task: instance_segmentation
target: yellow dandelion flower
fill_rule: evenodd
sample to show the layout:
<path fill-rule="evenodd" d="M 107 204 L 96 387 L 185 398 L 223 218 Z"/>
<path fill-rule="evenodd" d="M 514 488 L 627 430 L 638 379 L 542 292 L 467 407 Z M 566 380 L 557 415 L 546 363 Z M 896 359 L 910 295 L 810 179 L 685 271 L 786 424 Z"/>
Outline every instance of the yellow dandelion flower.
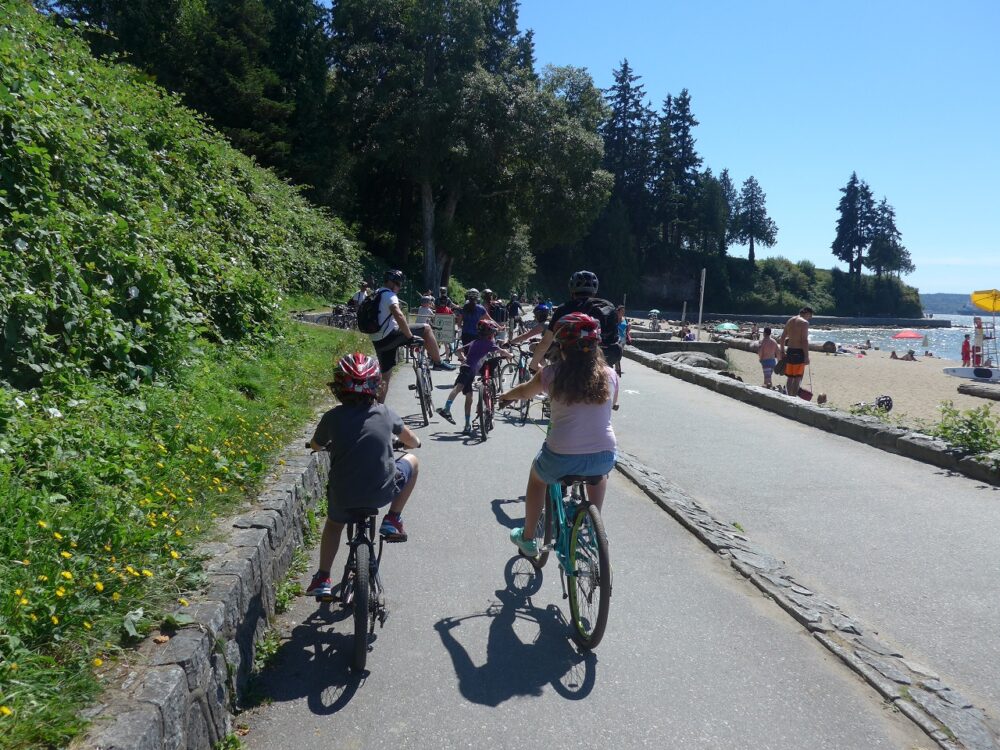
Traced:
<path fill-rule="evenodd" d="M 30 561 L 28 559 L 24 559 L 21 561 L 22 565 L 26 566 L 30 565 Z"/>
<path fill-rule="evenodd" d="M 179 537 L 183 536 L 183 532 L 179 529 L 175 529 L 174 531 L 174 535 L 178 537 Z"/>
<path fill-rule="evenodd" d="M 77 547 L 77 543 L 75 541 L 71 541 L 70 544 L 71 548 L 75 548 L 74 549 Z"/>
<path fill-rule="evenodd" d="M 49 527 L 48 526 L 47 522 L 43 520 L 39 520 L 37 523 L 38 526 L 43 529 L 47 529 Z"/>
<path fill-rule="evenodd" d="M 125 571 L 131 575 L 136 576 L 138 575 L 137 571 L 135 570 L 133 566 L 129 565 L 125 566 Z"/>
<path fill-rule="evenodd" d="M 53 615 L 49 617 L 52 623 L 52 624 L 57 625 L 59 624 L 59 619 L 57 616 Z"/>
<path fill-rule="evenodd" d="M 47 575 L 42 574 L 44 575 L 39 575 L 36 579 L 41 582 L 46 582 L 49 580 Z"/>
<path fill-rule="evenodd" d="M 0 708 L 0 713 L 5 717 L 9 716 L 14 712 L 7 706 L 3 704 Z"/>
<path fill-rule="evenodd" d="M 181 605 L 186 607 L 189 606 L 189 601 L 184 598 L 179 598 L 178 601 Z"/>
<path fill-rule="evenodd" d="M 141 574 L 145 577 L 153 577 L 154 574 L 149 570 L 147 569 L 143 569 Z"/>
<path fill-rule="evenodd" d="M 65 595 L 66 591 L 62 586 L 61 586 L 56 589 L 55 593 L 57 597 L 61 598 Z"/>
<path fill-rule="evenodd" d="M 161 469 L 165 468 L 165 465 L 161 462 L 156 462 L 156 466 Z"/>
<path fill-rule="evenodd" d="M 37 616 L 33 613 L 32 612 L 29 616 L 32 621 L 33 622 L 37 622 Z"/>
<path fill-rule="evenodd" d="M 112 550 L 111 546 L 106 544 L 103 548 L 105 552 L 111 552 Z"/>
<path fill-rule="evenodd" d="M 20 596 L 23 594 L 23 590 L 19 588 L 17 589 L 15 589 L 15 596 Z"/>
<path fill-rule="evenodd" d="M 104 588 L 104 584 L 100 581 L 98 581 L 94 583 L 94 587 L 95 589 L 98 593 L 103 592 Z"/>
<path fill-rule="evenodd" d="M 112 600 L 116 602 L 120 600 L 121 596 L 119 592 L 114 592 L 112 595 Z"/>
<path fill-rule="evenodd" d="M 9 670 L 12 671 L 16 671 L 20 668 L 19 667 L 18 663 L 14 662 L 9 665 Z"/>
<path fill-rule="evenodd" d="M 72 554 L 70 552 L 66 551 L 62 551 L 61 553 L 60 551 L 60 556 L 64 558 L 64 559 L 68 559 L 72 558 Z"/>
<path fill-rule="evenodd" d="M 171 550 L 170 553 L 171 558 L 176 560 L 180 558 L 180 556 L 178 552 L 174 550 Z"/>
<path fill-rule="evenodd" d="M 212 482 L 217 485 L 221 483 L 218 477 L 213 477 Z"/>
<path fill-rule="evenodd" d="M 92 624 L 87 621 L 82 622 L 83 626 L 86 630 L 91 630 L 92 628 Z"/>
<path fill-rule="evenodd" d="M 19 604 L 22 606 L 26 606 L 30 603 L 28 599 L 24 597 L 20 597 Z"/>
<path fill-rule="evenodd" d="M 73 576 L 71 572 L 67 571 L 62 571 L 60 574 L 62 578 L 68 581 L 72 581 L 73 580 Z"/>
<path fill-rule="evenodd" d="M 100 658 L 94 658 L 92 663 L 95 668 L 97 668 L 101 667 L 104 663 L 102 659 Z"/>
<path fill-rule="evenodd" d="M 56 540 L 60 540 L 64 539 L 62 534 L 58 532 L 53 532 L 53 536 Z"/>

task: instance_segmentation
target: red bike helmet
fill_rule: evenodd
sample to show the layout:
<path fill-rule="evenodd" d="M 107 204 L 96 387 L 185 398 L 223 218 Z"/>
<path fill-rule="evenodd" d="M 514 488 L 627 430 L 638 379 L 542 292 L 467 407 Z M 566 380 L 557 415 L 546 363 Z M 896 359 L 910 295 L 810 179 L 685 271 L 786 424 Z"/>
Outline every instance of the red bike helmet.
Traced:
<path fill-rule="evenodd" d="M 555 341 L 561 346 L 577 345 L 585 351 L 589 350 L 589 344 L 599 342 L 601 333 L 599 322 L 594 318 L 580 312 L 574 312 L 561 317 L 555 325 L 554 332 Z"/>
<path fill-rule="evenodd" d="M 499 326 L 491 319 L 482 318 L 477 323 L 477 334 L 482 335 L 487 333 L 494 334 L 499 330 Z"/>
<path fill-rule="evenodd" d="M 335 393 L 352 393 L 376 396 L 382 380 L 382 373 L 378 362 L 375 358 L 360 352 L 355 352 L 341 358 L 334 373 L 333 384 Z"/>

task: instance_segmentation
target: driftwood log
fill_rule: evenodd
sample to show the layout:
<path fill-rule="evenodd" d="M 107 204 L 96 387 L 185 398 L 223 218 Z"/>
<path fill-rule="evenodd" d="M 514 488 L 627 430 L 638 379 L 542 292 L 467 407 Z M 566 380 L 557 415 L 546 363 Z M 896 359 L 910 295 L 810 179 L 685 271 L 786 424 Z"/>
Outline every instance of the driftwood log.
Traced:
<path fill-rule="evenodd" d="M 964 383 L 959 385 L 957 389 L 959 393 L 966 395 L 1000 401 L 1000 385 L 995 385 L 984 383 Z"/>

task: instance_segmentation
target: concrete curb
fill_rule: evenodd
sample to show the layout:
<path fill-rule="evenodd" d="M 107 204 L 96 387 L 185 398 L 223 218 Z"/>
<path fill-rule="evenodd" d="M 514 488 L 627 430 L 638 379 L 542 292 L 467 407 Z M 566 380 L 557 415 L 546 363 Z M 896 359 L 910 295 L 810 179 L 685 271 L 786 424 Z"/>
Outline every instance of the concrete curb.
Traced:
<path fill-rule="evenodd" d="M 258 644 L 275 614 L 275 588 L 287 574 L 295 551 L 302 546 L 308 511 L 324 495 L 329 466 L 329 454 L 312 454 L 302 446 L 309 432 L 280 455 L 275 472 L 249 510 L 219 525 L 220 540 L 201 545 L 196 552 L 205 558 L 206 590 L 172 614 L 185 624 L 174 632 L 154 632 L 139 645 L 128 663 L 122 664 L 122 675 L 102 694 L 100 703 L 85 712 L 93 722 L 83 737 L 72 745 L 79 750 L 209 750 L 231 732 L 233 712 L 249 678 Z"/>
<path fill-rule="evenodd" d="M 799 584 L 780 561 L 728 524 L 718 521 L 692 497 L 629 454 L 620 451 L 616 467 L 677 521 L 801 624 L 821 643 L 902 713 L 912 720 L 944 750 L 1000 750 L 1000 738 L 985 713 L 942 682 L 930 669 L 910 660 L 877 637 L 877 632 L 842 610 L 838 605 L 817 592 Z"/>
<path fill-rule="evenodd" d="M 980 456 L 969 456 L 942 440 L 920 433 L 888 425 L 873 417 L 849 414 L 830 407 L 821 406 L 757 386 L 747 384 L 702 368 L 697 368 L 664 359 L 627 345 L 624 349 L 625 356 L 658 371 L 726 395 L 790 419 L 897 454 L 933 465 L 950 472 L 957 473 L 994 486 L 1000 486 L 1000 451 Z"/>

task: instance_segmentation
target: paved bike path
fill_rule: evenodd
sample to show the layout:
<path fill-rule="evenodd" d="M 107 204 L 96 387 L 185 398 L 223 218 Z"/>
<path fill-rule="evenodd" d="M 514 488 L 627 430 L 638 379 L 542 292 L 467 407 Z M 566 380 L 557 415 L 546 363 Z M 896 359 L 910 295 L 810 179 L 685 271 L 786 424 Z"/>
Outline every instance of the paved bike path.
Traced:
<path fill-rule="evenodd" d="M 540 427 L 511 425 L 501 419 L 487 443 L 466 440 L 441 419 L 417 430 L 423 441 L 419 485 L 404 516 L 411 541 L 387 548 L 383 568 L 392 613 L 385 629 L 378 631 L 364 680 L 348 672 L 352 621 L 337 607 L 300 597 L 280 623 L 288 637 L 257 688 L 265 704 L 237 718 L 250 729 L 243 741 L 248 748 L 419 748 L 548 746 L 559 748 L 656 747 L 785 749 L 818 748 L 931 748 L 931 741 L 888 707 L 788 617 L 697 542 L 618 474 L 613 474 L 605 514 L 614 569 L 614 593 L 606 638 L 592 655 L 579 655 L 571 644 L 554 556 L 529 594 L 510 588 L 511 570 L 528 573 L 527 563 L 514 556 L 507 531 L 523 513 L 522 497 L 528 464 L 542 439 Z M 417 412 L 416 399 L 405 387 L 413 372 L 402 367 L 388 399 L 403 415 Z M 451 381 L 435 373 L 439 387 Z"/>
<path fill-rule="evenodd" d="M 863 621 L 910 658 L 932 667 L 947 682 L 998 720 L 1000 708 L 1000 491 L 979 482 L 808 427 L 626 360 L 617 426 L 621 446 L 693 495 L 719 520 L 739 523 L 753 541 L 784 562 L 799 582 L 820 592 Z"/>

